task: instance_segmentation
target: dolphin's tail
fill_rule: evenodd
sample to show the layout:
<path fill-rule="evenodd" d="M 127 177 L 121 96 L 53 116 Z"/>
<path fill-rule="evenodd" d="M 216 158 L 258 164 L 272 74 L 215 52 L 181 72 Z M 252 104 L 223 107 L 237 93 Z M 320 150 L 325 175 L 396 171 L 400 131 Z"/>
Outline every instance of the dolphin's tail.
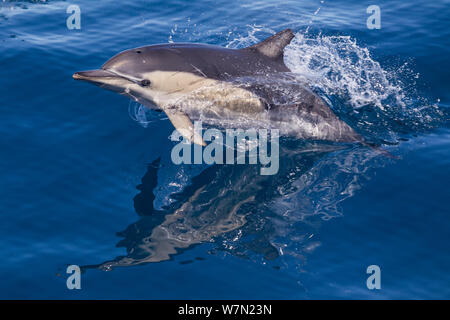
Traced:
<path fill-rule="evenodd" d="M 297 104 L 290 106 L 290 117 L 295 116 L 299 116 L 303 119 L 314 125 L 319 126 L 322 136 L 320 139 L 338 142 L 359 144 L 369 148 L 377 153 L 392 159 L 398 159 L 396 157 L 379 145 L 368 141 L 344 121 L 340 120 L 328 106 L 319 103 L 313 105 L 310 109 L 308 114 L 305 114 L 305 105 Z M 300 136 L 304 137 L 307 135 L 303 131 Z"/>
<path fill-rule="evenodd" d="M 368 142 L 363 139 L 364 140 L 357 142 L 362 145 L 369 148 L 377 153 L 378 153 L 388 158 L 393 159 L 399 159 L 399 157 L 392 154 L 388 151 L 384 149 L 379 145 L 372 143 Z"/>

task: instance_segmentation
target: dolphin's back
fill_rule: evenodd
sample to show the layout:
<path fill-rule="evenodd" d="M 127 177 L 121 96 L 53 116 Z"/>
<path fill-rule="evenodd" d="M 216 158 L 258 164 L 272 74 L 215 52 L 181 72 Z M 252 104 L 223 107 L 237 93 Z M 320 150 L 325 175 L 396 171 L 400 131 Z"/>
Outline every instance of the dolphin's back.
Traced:
<path fill-rule="evenodd" d="M 283 49 L 291 41 L 294 36 L 291 30 L 287 29 L 269 38 L 262 42 L 247 48 L 239 49 L 231 49 L 213 45 L 185 43 L 161 44 L 148 46 L 127 50 L 116 55 L 103 65 L 101 69 L 109 69 L 113 66 L 114 70 L 125 73 L 139 73 L 156 71 L 185 72 L 216 80 L 227 80 L 237 77 L 242 77 L 265 74 L 270 74 L 290 71 L 283 62 Z"/>
<path fill-rule="evenodd" d="M 257 75 L 264 75 L 290 71 L 284 63 L 283 58 L 284 49 L 291 41 L 294 37 L 292 30 L 286 29 L 261 42 L 246 48 L 240 49 L 230 49 L 217 46 L 203 45 L 176 45 L 175 50 L 185 50 L 189 52 L 186 56 L 194 58 L 198 58 L 198 64 L 204 66 L 205 62 L 212 68 L 206 68 L 206 76 L 210 78 L 221 80 L 226 80 L 235 77 L 245 77 Z"/>
<path fill-rule="evenodd" d="M 212 79 L 221 80 L 229 80 L 238 77 L 247 77 L 271 74 L 290 71 L 285 65 L 283 60 L 275 59 L 266 56 L 255 50 L 247 48 L 243 49 L 233 49 L 210 46 L 191 46 L 179 50 L 181 55 L 187 57 L 188 67 L 199 68 L 195 72 Z"/>

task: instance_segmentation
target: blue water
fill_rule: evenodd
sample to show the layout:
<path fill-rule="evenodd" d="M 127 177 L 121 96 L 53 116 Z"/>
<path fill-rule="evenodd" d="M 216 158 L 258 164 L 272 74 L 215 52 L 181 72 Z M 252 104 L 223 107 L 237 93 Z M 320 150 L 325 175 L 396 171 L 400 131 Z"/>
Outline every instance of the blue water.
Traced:
<path fill-rule="evenodd" d="M 450 22 L 450 1 L 295 1 L 180 1 L 55 1 L 2 1 L 0 5 L 0 146 L 2 151 L 0 159 L 0 298 L 187 299 L 205 298 L 324 299 L 334 298 L 369 299 L 391 298 L 412 299 L 450 298 L 450 211 L 449 207 L 450 155 Z M 201 42 L 237 48 L 253 44 L 284 28 L 292 28 L 297 36 L 285 52 L 285 63 L 295 72 L 309 78 L 312 88 L 330 102 L 334 111 L 368 139 L 380 143 L 396 158 L 389 158 L 365 147 L 283 139 L 279 174 L 272 176 L 259 176 L 257 166 L 175 166 L 170 159 L 172 126 L 168 120 L 131 103 L 124 97 L 72 79 L 74 71 L 96 69 L 118 51 L 148 44 L 174 42 Z M 66 289 L 66 266 L 74 264 L 82 267 L 81 290 Z M 368 30 L 366 8 L 373 3 L 381 7 L 381 29 Z M 68 4 L 78 4 L 81 10 L 81 30 L 67 30 Z M 368 290 L 366 267 L 374 264 L 381 268 L 381 290 Z"/>

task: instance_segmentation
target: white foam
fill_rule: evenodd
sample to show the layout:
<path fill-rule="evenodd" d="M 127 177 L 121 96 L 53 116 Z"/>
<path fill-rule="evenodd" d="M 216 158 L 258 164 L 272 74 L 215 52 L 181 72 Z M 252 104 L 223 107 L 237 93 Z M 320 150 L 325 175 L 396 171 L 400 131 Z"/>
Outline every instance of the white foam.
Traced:
<path fill-rule="evenodd" d="M 321 91 L 328 96 L 337 96 L 347 101 L 352 107 L 356 109 L 369 104 L 383 109 L 393 103 L 397 105 L 404 106 L 405 95 L 401 84 L 395 81 L 390 73 L 382 68 L 380 64 L 372 58 L 368 48 L 358 46 L 357 41 L 348 36 L 308 36 L 298 32 L 291 43 L 285 48 L 285 62 L 289 69 L 300 77 L 308 79 L 311 86 Z"/>

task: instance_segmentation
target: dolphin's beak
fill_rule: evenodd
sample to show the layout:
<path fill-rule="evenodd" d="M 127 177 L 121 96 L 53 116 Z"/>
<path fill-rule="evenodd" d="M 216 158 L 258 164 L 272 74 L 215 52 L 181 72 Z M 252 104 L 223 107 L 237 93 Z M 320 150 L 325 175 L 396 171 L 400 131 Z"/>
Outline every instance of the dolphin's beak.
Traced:
<path fill-rule="evenodd" d="M 82 80 L 95 83 L 103 82 L 105 79 L 110 78 L 118 78 L 116 77 L 118 76 L 113 73 L 106 70 L 100 69 L 99 70 L 95 70 L 87 71 L 77 72 L 73 74 L 73 78 L 76 80 Z"/>

